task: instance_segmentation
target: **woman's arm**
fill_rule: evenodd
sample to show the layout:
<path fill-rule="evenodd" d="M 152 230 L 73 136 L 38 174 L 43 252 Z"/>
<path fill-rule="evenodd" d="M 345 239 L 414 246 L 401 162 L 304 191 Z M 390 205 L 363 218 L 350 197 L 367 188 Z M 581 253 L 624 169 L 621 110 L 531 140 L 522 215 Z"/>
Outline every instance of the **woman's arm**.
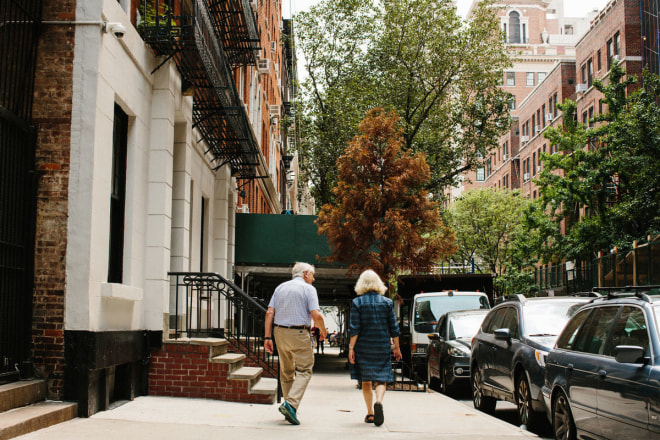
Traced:
<path fill-rule="evenodd" d="M 355 335 L 350 338 L 349 345 L 349 353 L 348 358 L 350 363 L 353 364 L 355 363 L 355 353 L 354 349 L 358 336 L 359 335 Z"/>

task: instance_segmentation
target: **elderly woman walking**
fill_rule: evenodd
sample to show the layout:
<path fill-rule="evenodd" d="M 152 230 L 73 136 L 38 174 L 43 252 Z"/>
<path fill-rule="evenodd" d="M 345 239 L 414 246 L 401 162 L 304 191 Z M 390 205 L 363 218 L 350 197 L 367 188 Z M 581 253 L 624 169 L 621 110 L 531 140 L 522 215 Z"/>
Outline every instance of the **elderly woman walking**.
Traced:
<path fill-rule="evenodd" d="M 383 401 L 387 383 L 393 382 L 393 374 L 391 364 L 391 340 L 394 345 L 393 354 L 398 361 L 402 358 L 399 346 L 399 337 L 400 333 L 395 314 L 392 300 L 383 296 L 387 289 L 378 275 L 372 270 L 365 270 L 360 276 L 354 289 L 358 295 L 352 302 L 349 325 L 349 361 L 351 365 L 351 378 L 361 382 L 363 395 L 367 410 L 366 423 L 374 423 L 377 427 L 384 423 Z"/>

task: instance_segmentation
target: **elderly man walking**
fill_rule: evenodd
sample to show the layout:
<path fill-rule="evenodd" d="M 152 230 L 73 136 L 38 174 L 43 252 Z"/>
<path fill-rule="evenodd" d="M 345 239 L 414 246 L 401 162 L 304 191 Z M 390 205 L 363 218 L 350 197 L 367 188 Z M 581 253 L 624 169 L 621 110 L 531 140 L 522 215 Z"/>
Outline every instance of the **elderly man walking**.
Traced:
<path fill-rule="evenodd" d="M 281 284 L 276 288 L 269 304 L 265 320 L 265 327 L 264 348 L 269 353 L 273 354 L 273 336 L 277 344 L 280 363 L 280 377 L 283 396 L 285 401 L 278 409 L 289 423 L 296 425 L 300 424 L 296 414 L 307 386 L 311 378 L 314 361 L 314 354 L 310 339 L 310 326 L 311 320 L 319 328 L 324 340 L 327 336 L 323 317 L 321 313 L 316 289 L 313 286 L 315 268 L 310 264 L 298 262 L 292 268 L 292 279 Z"/>

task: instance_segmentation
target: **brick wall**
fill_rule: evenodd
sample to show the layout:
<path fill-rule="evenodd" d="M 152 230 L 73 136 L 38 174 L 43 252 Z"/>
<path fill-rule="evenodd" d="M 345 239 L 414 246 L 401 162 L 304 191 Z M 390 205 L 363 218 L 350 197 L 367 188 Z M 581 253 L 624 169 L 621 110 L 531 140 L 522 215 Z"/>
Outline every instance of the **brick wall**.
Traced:
<path fill-rule="evenodd" d="M 267 395 L 249 393 L 249 385 L 248 380 L 228 380 L 230 364 L 221 363 L 211 363 L 209 356 L 210 346 L 186 344 L 169 344 L 165 343 L 162 350 L 152 353 L 151 361 L 149 369 L 149 395 L 160 396 L 195 398 L 204 398 L 238 402 L 270 404 L 272 397 Z"/>
<path fill-rule="evenodd" d="M 43 372 L 48 379 L 48 394 L 51 399 L 60 399 L 63 384 L 65 291 L 66 287 L 65 270 L 70 156 L 74 27 L 65 25 L 44 25 L 38 49 L 34 91 L 33 122 L 37 130 L 36 168 L 42 173 L 38 188 L 36 230 L 33 319 L 33 359 L 37 370 Z M 76 0 L 44 0 L 42 20 L 75 20 Z"/>

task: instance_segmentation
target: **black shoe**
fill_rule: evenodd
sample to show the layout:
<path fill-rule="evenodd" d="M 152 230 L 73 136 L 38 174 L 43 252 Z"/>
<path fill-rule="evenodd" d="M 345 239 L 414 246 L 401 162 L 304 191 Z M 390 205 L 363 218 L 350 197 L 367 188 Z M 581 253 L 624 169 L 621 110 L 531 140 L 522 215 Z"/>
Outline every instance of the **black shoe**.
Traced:
<path fill-rule="evenodd" d="M 382 403 L 378 402 L 377 401 L 374 405 L 374 422 L 375 426 L 381 426 L 384 422 L 384 416 Z"/>

